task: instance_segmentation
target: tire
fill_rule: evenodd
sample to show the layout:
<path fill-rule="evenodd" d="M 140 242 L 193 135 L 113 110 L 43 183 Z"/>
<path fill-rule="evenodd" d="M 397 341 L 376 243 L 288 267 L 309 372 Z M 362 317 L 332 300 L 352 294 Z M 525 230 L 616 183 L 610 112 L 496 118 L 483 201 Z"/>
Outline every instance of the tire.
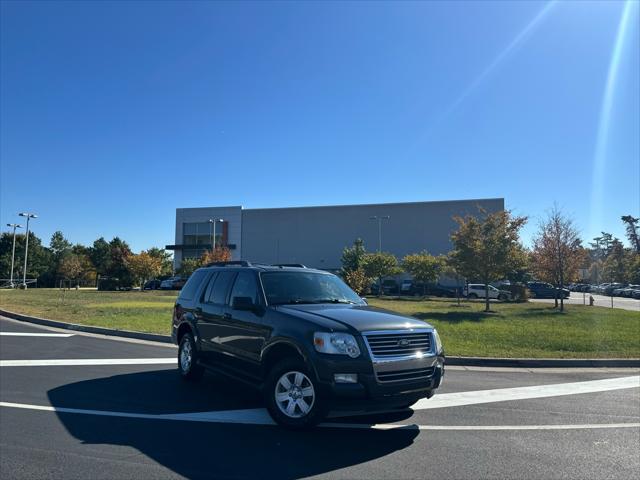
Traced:
<path fill-rule="evenodd" d="M 181 339 L 178 352 L 178 370 L 182 379 L 186 381 L 199 381 L 202 377 L 204 373 L 204 368 L 197 363 L 198 359 L 198 353 L 195 341 L 191 333 L 186 333 Z"/>
<path fill-rule="evenodd" d="M 505 301 L 507 299 L 506 295 L 502 294 L 498 295 L 497 299 L 500 301 Z"/>
<path fill-rule="evenodd" d="M 468 295 L 468 299 L 477 299 L 478 297 L 478 295 L 474 293 L 472 293 Z"/>
<path fill-rule="evenodd" d="M 271 416 L 279 425 L 292 429 L 305 429 L 315 426 L 325 418 L 327 413 L 327 402 L 313 373 L 302 360 L 294 358 L 285 358 L 274 366 L 268 374 L 264 386 L 264 395 L 267 408 Z"/>

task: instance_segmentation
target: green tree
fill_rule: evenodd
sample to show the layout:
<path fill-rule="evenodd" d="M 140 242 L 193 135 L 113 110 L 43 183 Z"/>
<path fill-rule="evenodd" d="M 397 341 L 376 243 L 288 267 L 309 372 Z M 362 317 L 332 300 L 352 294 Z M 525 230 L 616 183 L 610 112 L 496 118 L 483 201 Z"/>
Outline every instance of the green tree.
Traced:
<path fill-rule="evenodd" d="M 37 278 L 39 286 L 53 286 L 54 282 L 53 260 L 51 251 L 42 245 L 42 241 L 31 230 L 29 233 L 29 246 L 27 272 L 27 278 Z M 11 232 L 4 232 L 0 237 L 0 277 L 9 279 L 10 275 L 13 235 Z M 25 234 L 16 234 L 16 240 L 14 274 L 14 284 L 17 280 L 21 281 L 23 275 L 25 244 Z"/>
<path fill-rule="evenodd" d="M 128 268 L 128 258 L 133 254 L 128 244 L 117 236 L 109 242 L 109 261 L 108 261 L 106 274 L 110 277 L 118 279 L 120 286 L 131 286 L 133 283 L 133 277 Z"/>
<path fill-rule="evenodd" d="M 169 276 L 172 274 L 173 270 L 172 254 L 166 250 L 161 248 L 155 247 L 150 248 L 146 252 L 151 256 L 156 258 L 160 261 L 161 267 L 159 276 Z"/>
<path fill-rule="evenodd" d="M 384 252 L 378 252 L 376 253 L 368 253 L 363 256 L 362 261 L 362 268 L 365 275 L 369 278 L 374 278 L 378 279 L 379 289 L 378 295 L 381 296 L 382 292 L 382 278 L 399 273 L 400 271 L 396 257 L 390 253 Z"/>
<path fill-rule="evenodd" d="M 95 240 L 89 250 L 89 256 L 95 268 L 98 275 L 106 275 L 108 270 L 111 257 L 111 249 L 109 244 L 102 236 L 99 239 Z"/>
<path fill-rule="evenodd" d="M 631 244 L 632 248 L 634 248 L 636 253 L 640 254 L 640 238 L 638 234 L 638 230 L 639 226 L 640 218 L 636 218 L 630 215 L 621 216 L 621 220 L 625 223 L 627 236 Z"/>
<path fill-rule="evenodd" d="M 527 217 L 513 217 L 509 211 L 501 211 L 491 214 L 481 211 L 479 216 L 453 217 L 458 225 L 458 230 L 452 234 L 451 238 L 454 248 L 450 254 L 451 262 L 459 273 L 469 279 L 477 279 L 486 285 L 485 311 L 490 311 L 490 307 L 488 291 L 490 282 L 496 280 L 507 277 L 512 272 L 521 268 L 525 261 L 525 251 L 519 240 L 519 231 L 527 221 Z"/>
<path fill-rule="evenodd" d="M 352 247 L 345 247 L 341 258 L 342 268 L 341 272 L 343 276 L 350 271 L 355 271 L 362 268 L 363 264 L 363 260 L 366 253 L 363 240 L 358 237 L 354 242 Z"/>
<path fill-rule="evenodd" d="M 402 268 L 411 275 L 417 281 L 423 283 L 423 296 L 426 292 L 426 283 L 430 283 L 435 282 L 445 266 L 445 258 L 440 256 L 433 256 L 424 251 L 420 253 L 407 255 L 402 260 Z"/>
<path fill-rule="evenodd" d="M 610 252 L 604 261 L 603 268 L 603 277 L 605 281 L 624 282 L 627 277 L 627 263 L 628 259 L 625 253 L 624 245 L 618 239 L 611 244 Z"/>
<path fill-rule="evenodd" d="M 187 258 L 182 260 L 179 268 L 178 268 L 176 273 L 181 276 L 186 277 L 190 276 L 194 271 L 202 266 L 201 258 Z"/>
<path fill-rule="evenodd" d="M 127 257 L 127 262 L 129 270 L 134 278 L 136 280 L 140 282 L 141 289 L 146 281 L 159 275 L 162 268 L 162 262 L 157 256 L 153 256 L 144 251 L 137 255 L 132 254 Z"/>

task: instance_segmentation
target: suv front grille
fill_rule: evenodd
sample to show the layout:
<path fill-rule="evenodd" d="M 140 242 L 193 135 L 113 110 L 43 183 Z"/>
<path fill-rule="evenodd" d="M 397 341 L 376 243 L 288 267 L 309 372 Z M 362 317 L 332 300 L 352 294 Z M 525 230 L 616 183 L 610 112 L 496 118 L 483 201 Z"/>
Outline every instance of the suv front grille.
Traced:
<path fill-rule="evenodd" d="M 407 357 L 430 353 L 431 349 L 431 332 L 427 331 L 421 332 L 411 332 L 369 333 L 363 334 L 372 355 L 376 359 L 394 357 Z"/>
<path fill-rule="evenodd" d="M 426 368 L 404 370 L 400 370 L 385 372 L 377 372 L 376 374 L 377 378 L 380 383 L 402 381 L 410 381 L 426 379 L 432 377 L 436 367 L 428 367 Z"/>

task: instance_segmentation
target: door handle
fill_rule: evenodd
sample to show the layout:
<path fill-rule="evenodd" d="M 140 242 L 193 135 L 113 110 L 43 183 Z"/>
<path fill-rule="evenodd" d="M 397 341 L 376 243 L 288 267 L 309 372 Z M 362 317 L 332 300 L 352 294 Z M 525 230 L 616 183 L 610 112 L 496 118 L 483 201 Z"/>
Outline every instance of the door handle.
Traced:
<path fill-rule="evenodd" d="M 232 315 L 230 313 L 226 312 L 223 314 L 223 318 L 226 319 L 231 319 L 232 317 Z"/>

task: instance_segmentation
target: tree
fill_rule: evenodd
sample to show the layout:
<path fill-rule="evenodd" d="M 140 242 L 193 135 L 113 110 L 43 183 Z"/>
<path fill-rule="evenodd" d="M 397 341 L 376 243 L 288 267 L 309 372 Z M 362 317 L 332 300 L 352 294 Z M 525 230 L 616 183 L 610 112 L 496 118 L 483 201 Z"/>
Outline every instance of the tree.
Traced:
<path fill-rule="evenodd" d="M 450 254 L 451 262 L 455 269 L 462 275 L 468 279 L 478 279 L 486 285 L 485 311 L 490 312 L 488 289 L 491 281 L 507 277 L 510 273 L 519 269 L 526 263 L 525 251 L 519 240 L 519 231 L 527 221 L 527 217 L 513 217 L 509 211 L 501 211 L 489 214 L 481 209 L 480 216 L 468 215 L 464 218 L 456 216 L 454 219 L 458 225 L 458 230 L 451 235 L 451 240 L 454 248 Z"/>
<path fill-rule="evenodd" d="M 204 265 L 215 262 L 226 262 L 231 260 L 231 252 L 227 247 L 223 246 L 216 246 L 214 250 L 206 250 L 201 257 L 200 261 L 202 265 Z"/>
<path fill-rule="evenodd" d="M 182 260 L 179 268 L 178 268 L 176 273 L 184 277 L 189 277 L 194 271 L 202 266 L 201 259 L 197 258 L 187 258 Z"/>
<path fill-rule="evenodd" d="M 166 250 L 161 248 L 153 247 L 149 249 L 148 248 L 147 253 L 151 256 L 157 258 L 160 262 L 161 268 L 159 276 L 169 276 L 172 274 L 173 270 L 172 254 Z"/>
<path fill-rule="evenodd" d="M 65 255 L 71 251 L 72 244 L 66 239 L 61 231 L 57 231 L 53 233 L 50 242 L 50 249 L 56 262 L 59 262 Z"/>
<path fill-rule="evenodd" d="M 162 268 L 162 261 L 156 256 L 151 255 L 147 252 L 144 251 L 137 255 L 130 255 L 127 259 L 127 263 L 130 271 L 135 279 L 140 282 L 140 286 L 142 287 L 146 281 L 159 275 Z"/>
<path fill-rule="evenodd" d="M 417 281 L 423 283 L 423 295 L 425 295 L 426 289 L 426 283 L 435 282 L 445 266 L 445 259 L 440 256 L 437 257 L 429 254 L 425 251 L 416 254 L 406 255 L 402 261 L 402 268 L 410 274 Z"/>
<path fill-rule="evenodd" d="M 133 254 L 128 244 L 116 236 L 109 243 L 109 258 L 106 271 L 104 273 L 110 277 L 119 279 L 119 286 L 131 286 L 133 282 L 133 279 L 128 267 L 128 258 Z"/>
<path fill-rule="evenodd" d="M 555 205 L 544 221 L 539 225 L 539 229 L 533 241 L 533 268 L 537 275 L 542 279 L 550 282 L 562 289 L 565 282 L 576 279 L 580 266 L 583 262 L 585 253 L 577 230 L 573 224 L 573 220 L 562 213 Z M 560 296 L 560 311 L 564 310 L 563 296 Z M 556 293 L 556 308 L 558 303 L 558 297 Z"/>
<path fill-rule="evenodd" d="M 50 250 L 43 246 L 41 240 L 31 230 L 29 233 L 29 246 L 27 272 L 27 278 L 37 278 L 39 286 L 54 286 L 53 258 Z M 8 279 L 10 275 L 13 238 L 13 234 L 9 232 L 4 232 L 0 237 L 0 278 L 4 278 Z M 15 262 L 14 263 L 14 283 L 20 283 L 23 275 L 25 244 L 25 234 L 16 234 Z"/>
<path fill-rule="evenodd" d="M 640 218 L 636 218 L 630 215 L 621 216 L 621 220 L 626 224 L 626 233 L 632 248 L 634 248 L 636 253 L 640 254 L 640 238 L 638 234 L 638 223 L 640 222 Z"/>
<path fill-rule="evenodd" d="M 383 252 L 365 254 L 362 259 L 362 268 L 365 275 L 370 278 L 378 278 L 379 290 L 378 295 L 381 296 L 382 292 L 382 278 L 386 276 L 393 275 L 399 272 L 397 258 L 390 253 Z"/>
<path fill-rule="evenodd" d="M 67 253 L 61 260 L 57 270 L 58 274 L 66 279 L 74 281 L 77 287 L 81 278 L 86 276 L 93 271 L 93 266 L 89 258 L 85 255 L 73 253 Z"/>
<path fill-rule="evenodd" d="M 111 248 L 108 242 L 101 236 L 99 239 L 95 240 L 89 250 L 89 256 L 98 274 L 106 275 L 109 268 L 109 264 L 111 259 Z"/>
<path fill-rule="evenodd" d="M 623 282 L 627 279 L 627 258 L 623 244 L 617 240 L 612 243 L 609 255 L 608 255 L 603 264 L 602 271 L 603 277 L 606 281 Z"/>
<path fill-rule="evenodd" d="M 345 247 L 341 258 L 342 268 L 341 272 L 343 276 L 352 271 L 355 271 L 362 268 L 363 260 L 366 253 L 363 240 L 358 237 L 354 242 L 352 247 Z"/>
<path fill-rule="evenodd" d="M 353 290 L 359 295 L 361 296 L 365 294 L 369 286 L 370 280 L 365 273 L 364 268 L 358 268 L 355 270 L 350 270 L 344 275 L 344 279 L 347 284 Z"/>

